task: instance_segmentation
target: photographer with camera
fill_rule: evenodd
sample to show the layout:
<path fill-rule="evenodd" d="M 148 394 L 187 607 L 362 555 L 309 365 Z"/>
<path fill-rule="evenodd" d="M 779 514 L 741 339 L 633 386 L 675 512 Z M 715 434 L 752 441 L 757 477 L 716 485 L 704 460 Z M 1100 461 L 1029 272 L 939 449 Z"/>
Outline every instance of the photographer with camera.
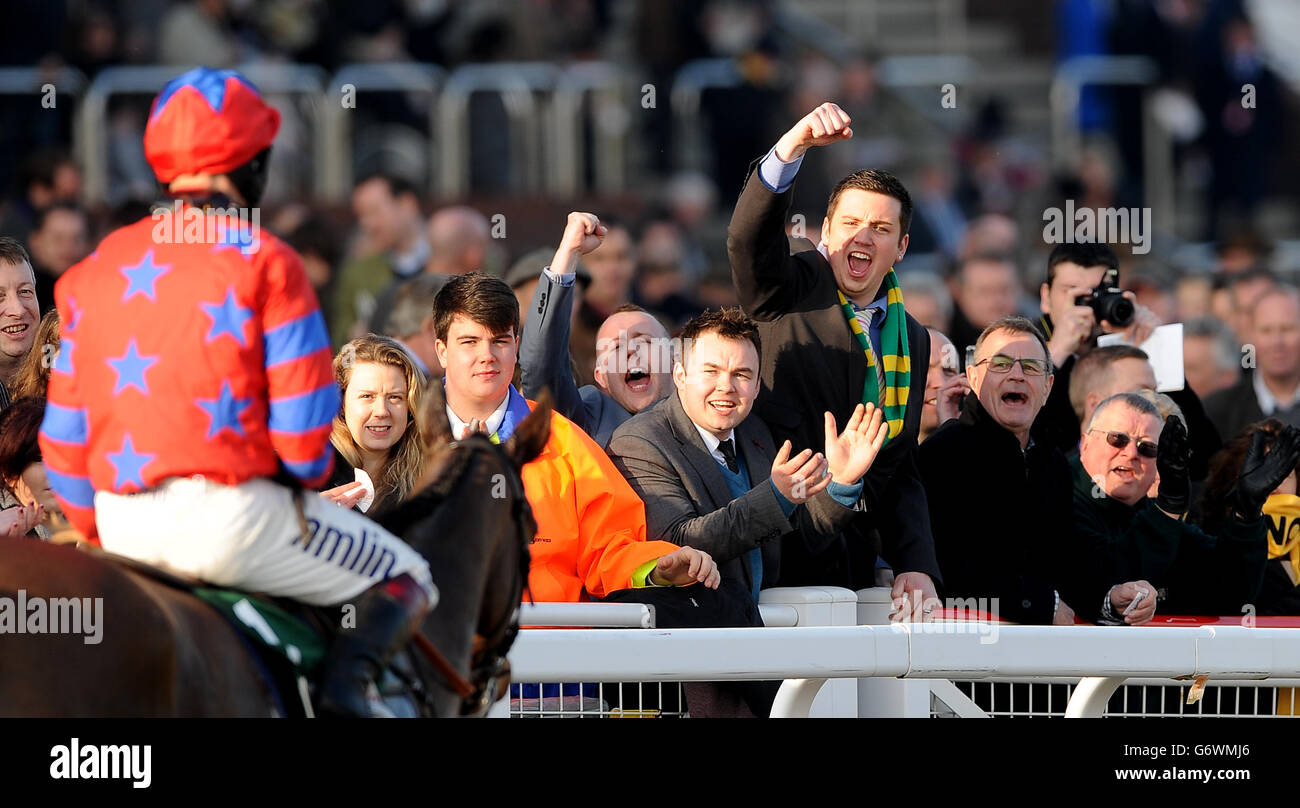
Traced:
<path fill-rule="evenodd" d="M 1137 303 L 1136 296 L 1120 286 L 1118 257 L 1106 244 L 1066 243 L 1055 246 L 1049 255 L 1047 279 L 1040 288 L 1040 303 L 1043 314 L 1040 325 L 1049 340 L 1049 350 L 1056 377 L 1052 392 L 1034 424 L 1033 439 L 1059 448 L 1068 455 L 1077 451 L 1081 433 L 1081 422 L 1070 399 L 1071 376 L 1078 358 L 1094 349 L 1098 335 L 1121 332 L 1129 344 L 1140 347 L 1161 323 L 1152 311 Z M 1207 473 L 1209 458 L 1223 446 L 1218 431 L 1206 415 L 1201 401 L 1190 388 L 1168 393 L 1186 415 L 1192 446 L 1191 475 L 1194 482 L 1202 481 Z"/>
<path fill-rule="evenodd" d="M 1119 266 L 1116 254 L 1105 244 L 1066 243 L 1057 245 L 1049 255 L 1047 280 L 1040 288 L 1040 305 L 1044 316 L 1040 324 L 1048 337 L 1051 356 L 1058 373 L 1070 360 L 1095 346 L 1098 335 L 1122 331 L 1130 344 L 1140 346 L 1161 323 L 1150 310 L 1137 304 L 1136 296 L 1119 288 Z"/>

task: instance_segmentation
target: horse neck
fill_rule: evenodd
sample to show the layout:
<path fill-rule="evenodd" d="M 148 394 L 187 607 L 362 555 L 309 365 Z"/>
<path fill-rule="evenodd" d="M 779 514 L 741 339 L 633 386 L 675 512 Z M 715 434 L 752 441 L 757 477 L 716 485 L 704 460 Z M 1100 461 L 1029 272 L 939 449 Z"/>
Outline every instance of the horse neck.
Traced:
<path fill-rule="evenodd" d="M 424 620 L 422 631 L 457 671 L 468 678 L 475 631 L 490 631 L 503 617 L 502 607 L 512 608 L 516 605 L 499 603 L 513 588 L 499 583 L 519 565 L 515 555 L 507 551 L 513 535 L 510 501 L 493 497 L 493 478 L 510 470 L 496 467 L 500 461 L 494 454 L 476 452 L 440 504 L 433 508 L 428 518 L 415 522 L 402 537 L 426 559 L 439 592 L 438 605 Z M 455 703 L 439 704 L 440 711 Z"/>

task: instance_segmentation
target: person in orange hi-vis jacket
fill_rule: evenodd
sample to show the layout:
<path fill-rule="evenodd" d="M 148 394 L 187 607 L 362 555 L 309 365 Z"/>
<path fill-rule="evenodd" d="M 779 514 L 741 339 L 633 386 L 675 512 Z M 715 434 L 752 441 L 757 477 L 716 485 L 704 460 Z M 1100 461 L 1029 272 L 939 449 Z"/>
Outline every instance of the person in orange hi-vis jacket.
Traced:
<path fill-rule="evenodd" d="M 541 455 L 523 467 L 521 477 L 539 529 L 531 545 L 530 593 L 537 602 L 573 602 L 604 597 L 615 591 L 643 587 L 683 586 L 700 583 L 715 590 L 721 580 L 714 560 L 701 550 L 660 541 L 646 541 L 644 505 L 595 441 L 565 417 L 553 412 L 550 437 Z M 455 277 L 439 293 L 435 302 L 436 349 L 444 369 L 447 410 L 453 436 L 459 439 L 480 430 L 496 442 L 505 442 L 534 406 L 511 385 L 518 355 L 519 309 L 513 291 L 502 280 L 480 273 Z"/>

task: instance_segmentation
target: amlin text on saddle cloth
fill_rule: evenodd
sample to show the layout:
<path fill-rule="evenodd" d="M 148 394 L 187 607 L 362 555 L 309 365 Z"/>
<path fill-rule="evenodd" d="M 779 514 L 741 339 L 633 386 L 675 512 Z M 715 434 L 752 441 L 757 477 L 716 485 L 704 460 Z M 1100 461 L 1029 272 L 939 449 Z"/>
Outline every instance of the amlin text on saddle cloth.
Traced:
<path fill-rule="evenodd" d="M 0 634 L 82 634 L 84 644 L 96 645 L 102 642 L 103 626 L 103 598 L 46 598 L 37 596 L 29 597 L 25 589 L 19 589 L 14 597 L 0 595 Z"/>

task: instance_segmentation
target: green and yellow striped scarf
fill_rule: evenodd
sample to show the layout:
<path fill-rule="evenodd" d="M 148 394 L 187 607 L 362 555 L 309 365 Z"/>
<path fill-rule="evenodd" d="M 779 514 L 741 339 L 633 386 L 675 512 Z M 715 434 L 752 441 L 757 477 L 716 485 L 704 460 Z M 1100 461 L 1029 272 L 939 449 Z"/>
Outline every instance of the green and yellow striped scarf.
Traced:
<path fill-rule="evenodd" d="M 884 372 L 884 392 L 883 415 L 889 427 L 887 442 L 902 431 L 910 387 L 910 354 L 903 298 L 894 270 L 892 266 L 884 279 L 887 289 L 887 303 L 885 319 L 881 328 L 881 361 Z M 881 407 L 875 357 L 869 338 L 857 318 L 852 303 L 837 289 L 839 302 L 851 330 L 867 358 L 868 368 L 861 401 Z"/>

